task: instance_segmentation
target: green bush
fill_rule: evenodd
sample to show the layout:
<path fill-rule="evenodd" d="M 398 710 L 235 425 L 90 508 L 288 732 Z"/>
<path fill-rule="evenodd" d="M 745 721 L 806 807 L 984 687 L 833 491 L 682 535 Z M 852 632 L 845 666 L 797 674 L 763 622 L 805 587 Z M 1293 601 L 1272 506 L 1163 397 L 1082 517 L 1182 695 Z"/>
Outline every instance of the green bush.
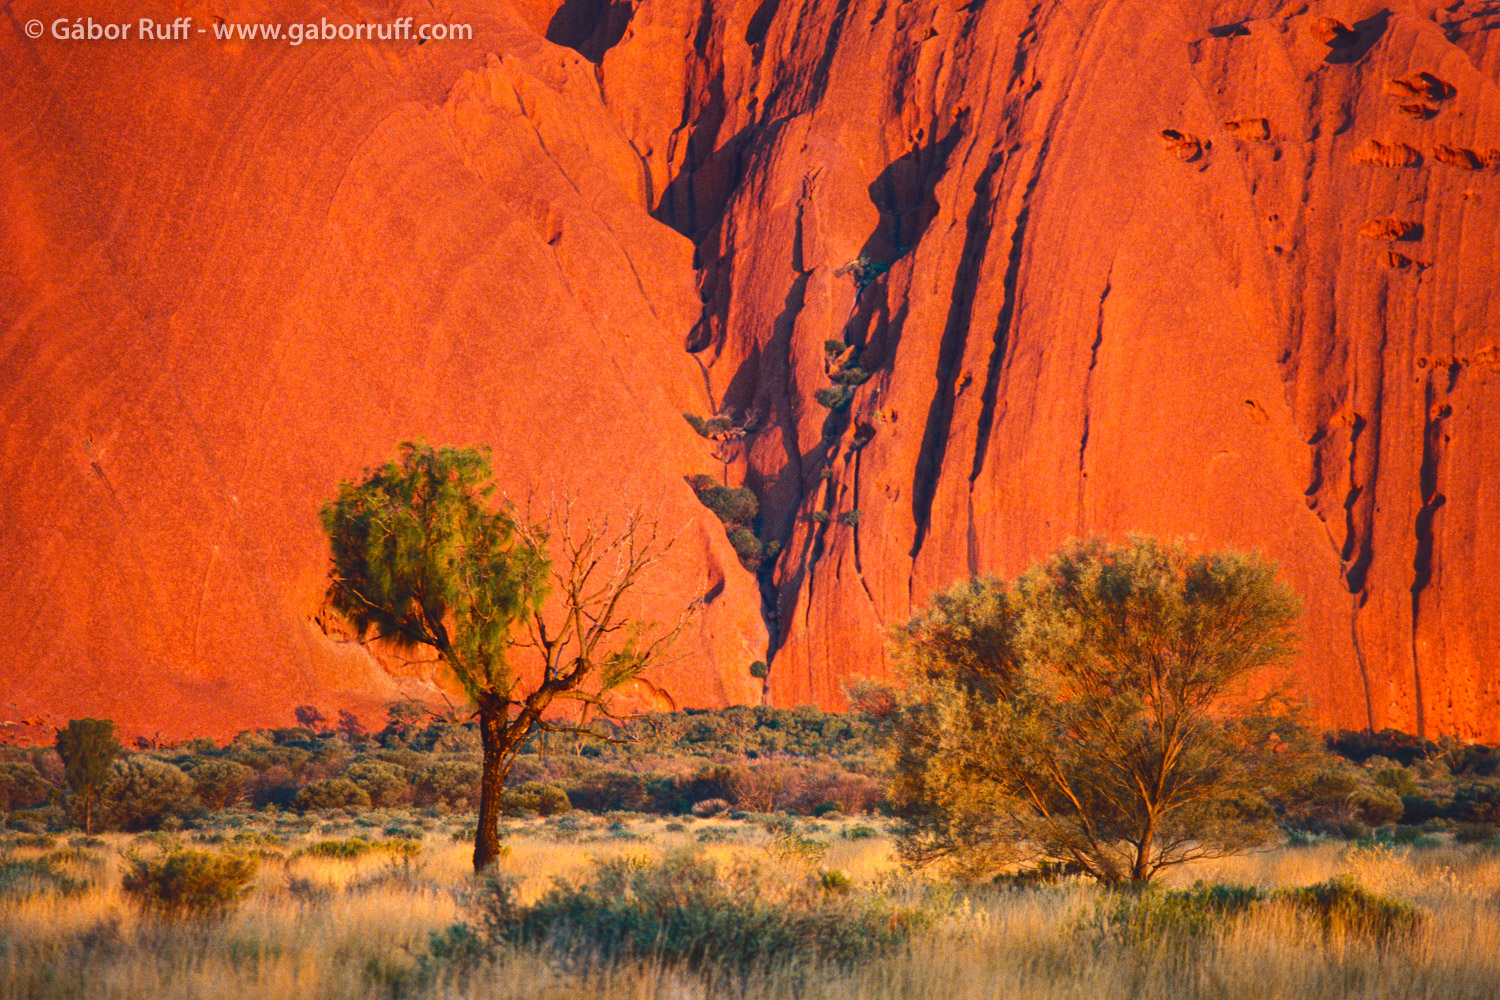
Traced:
<path fill-rule="evenodd" d="M 884 901 L 824 890 L 822 876 L 815 872 L 802 882 L 778 890 L 764 871 L 753 867 L 725 868 L 697 853 L 675 853 L 656 863 L 630 857 L 599 861 L 591 875 L 577 885 L 561 882 L 529 908 L 516 903 L 513 881 L 496 880 L 482 903 L 486 937 L 491 943 L 546 945 L 563 954 L 609 961 L 622 957 L 650 959 L 695 968 L 713 967 L 743 974 L 755 969 L 814 960 L 846 966 L 901 944 L 924 919 L 918 911 L 895 908 Z"/>
<path fill-rule="evenodd" d="M 1232 885 L 1206 885 L 1199 883 L 1191 889 L 1162 891 L 1153 888 L 1139 893 L 1113 892 L 1098 901 L 1093 912 L 1085 916 L 1082 927 L 1096 941 L 1128 946 L 1177 946 L 1224 933 L 1232 927 L 1235 920 L 1258 908 L 1266 899 L 1265 894 L 1255 887 Z"/>
<path fill-rule="evenodd" d="M 421 853 L 422 845 L 420 841 L 409 837 L 402 837 L 381 841 L 369 841 L 359 837 L 343 839 L 328 839 L 315 842 L 302 849 L 301 853 L 310 857 L 332 860 L 353 860 L 375 853 L 394 855 L 399 858 L 411 858 Z"/>
<path fill-rule="evenodd" d="M 179 817 L 191 811 L 197 804 L 197 797 L 191 780 L 179 768 L 164 762 L 145 757 L 135 757 L 115 762 L 111 779 L 100 795 L 100 811 L 106 822 L 121 829 L 135 831 L 160 827 L 168 818 Z"/>
<path fill-rule="evenodd" d="M 155 858 L 127 855 L 128 868 L 122 879 L 122 888 L 146 913 L 170 919 L 191 916 L 201 917 L 219 915 L 236 905 L 250 892 L 257 867 L 255 859 L 239 854 L 218 854 L 195 850 L 179 849 Z"/>
<path fill-rule="evenodd" d="M 857 289 L 861 293 L 879 277 L 890 270 L 890 265 L 877 262 L 873 260 L 867 255 L 863 254 L 835 271 L 835 275 L 849 274 L 855 282 Z"/>
<path fill-rule="evenodd" d="M 230 760 L 212 759 L 200 763 L 188 773 L 195 792 L 204 805 L 213 810 L 221 810 L 244 799 L 253 788 L 257 775 L 253 769 Z"/>
<path fill-rule="evenodd" d="M 714 484 L 697 492 L 698 498 L 721 522 L 730 527 L 741 527 L 751 525 L 759 514 L 758 500 L 754 492 L 745 487 L 735 488 Z"/>
<path fill-rule="evenodd" d="M 767 677 L 769 673 L 769 665 L 763 660 L 755 660 L 750 667 L 750 672 L 751 676 L 757 679 L 763 679 Z"/>
<path fill-rule="evenodd" d="M 1338 934 L 1383 942 L 1413 934 L 1422 926 L 1424 914 L 1410 905 L 1372 893 L 1362 888 L 1350 876 L 1339 876 L 1327 881 L 1303 888 L 1280 890 L 1275 898 L 1319 923 L 1326 935 Z"/>
<path fill-rule="evenodd" d="M 452 760 L 435 762 L 420 769 L 413 778 L 412 787 L 417 804 L 458 811 L 478 807 L 482 769 L 478 764 Z"/>
<path fill-rule="evenodd" d="M 1348 797 L 1349 804 L 1359 816 L 1360 821 L 1369 826 L 1382 826 L 1391 824 L 1402 818 L 1404 810 L 1403 800 L 1388 786 L 1377 785 L 1370 787 L 1360 787 L 1351 792 Z"/>
<path fill-rule="evenodd" d="M 835 385 L 818 390 L 814 395 L 815 402 L 833 412 L 842 412 L 847 409 L 855 394 L 854 387 L 846 385 Z"/>
<path fill-rule="evenodd" d="M 537 814 L 544 817 L 570 812 L 573 807 L 565 790 L 555 785 L 538 782 L 526 782 L 503 793 L 501 800 L 501 811 L 507 815 Z"/>
<path fill-rule="evenodd" d="M 870 379 L 871 373 L 856 366 L 850 366 L 834 372 L 831 377 L 832 381 L 838 385 L 851 387 L 861 385 Z"/>
<path fill-rule="evenodd" d="M 340 777 L 315 781 L 298 791 L 293 801 L 294 807 L 300 811 L 338 809 L 368 809 L 371 805 L 370 796 L 355 783 L 345 778 Z"/>
<path fill-rule="evenodd" d="M 739 527 L 729 532 L 728 538 L 740 561 L 747 568 L 754 570 L 760 566 L 766 554 L 765 546 L 759 540 L 753 531 L 746 527 Z"/>
<path fill-rule="evenodd" d="M 1495 825 L 1487 823 L 1464 823 L 1455 828 L 1454 837 L 1456 842 L 1465 844 L 1482 843 L 1490 843 L 1494 841 L 1498 830 Z"/>
<path fill-rule="evenodd" d="M 342 775 L 364 791 L 370 799 L 371 807 L 383 809 L 401 805 L 410 800 L 409 774 L 404 769 L 394 764 L 375 760 L 361 760 L 349 766 Z"/>
<path fill-rule="evenodd" d="M 67 872 L 62 859 L 48 857 L 43 858 L 20 860 L 0 860 L 0 898 L 13 897 L 26 897 L 48 893 L 70 895 L 85 891 L 91 884 L 88 880 L 75 877 Z"/>
<path fill-rule="evenodd" d="M 20 809 L 45 803 L 54 788 L 31 763 L 17 761 L 0 761 L 0 813 L 6 813 L 14 809 Z"/>
<path fill-rule="evenodd" d="M 1500 824 L 1500 782 L 1489 780 L 1481 780 L 1461 784 L 1455 790 L 1450 810 L 1455 819 L 1476 823 Z"/>
<path fill-rule="evenodd" d="M 326 859 L 349 860 L 361 857 L 373 851 L 376 847 L 372 842 L 356 837 L 355 838 L 322 840 L 309 845 L 302 849 L 302 853 L 313 857 Z"/>
<path fill-rule="evenodd" d="M 1376 770 L 1373 777 L 1375 784 L 1389 790 L 1398 796 L 1416 795 L 1419 790 L 1417 783 L 1410 772 L 1405 768 L 1398 765 L 1393 764 Z"/>

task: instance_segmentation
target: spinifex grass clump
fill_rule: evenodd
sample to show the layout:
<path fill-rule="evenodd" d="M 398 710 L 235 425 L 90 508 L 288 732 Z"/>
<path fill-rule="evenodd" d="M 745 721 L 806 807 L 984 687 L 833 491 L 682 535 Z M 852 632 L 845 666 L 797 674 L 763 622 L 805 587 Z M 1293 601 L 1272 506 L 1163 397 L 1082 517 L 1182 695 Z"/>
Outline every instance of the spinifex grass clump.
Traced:
<path fill-rule="evenodd" d="M 1307 887 L 1282 890 L 1277 897 L 1320 925 L 1325 934 L 1369 939 L 1381 943 L 1415 934 L 1424 923 L 1425 913 L 1412 906 L 1371 892 L 1358 885 L 1351 877 L 1344 875 Z"/>
<path fill-rule="evenodd" d="M 1190 889 L 1162 891 L 1153 889 L 1139 892 L 1121 891 L 1108 893 L 1083 920 L 1081 929 L 1098 943 L 1112 943 L 1129 946 L 1186 944 L 1226 932 L 1241 917 L 1260 907 L 1268 897 L 1256 887 L 1229 885 L 1205 886 L 1201 883 Z"/>
<path fill-rule="evenodd" d="M 60 852 L 41 858 L 17 860 L 0 860 L 0 898 L 24 898 L 41 894 L 54 893 L 67 896 L 80 893 L 91 887 L 92 881 L 77 876 L 69 870 L 69 862 L 76 860 Z"/>
<path fill-rule="evenodd" d="M 1224 936 L 1241 920 L 1267 910 L 1289 912 L 1320 927 L 1325 935 L 1383 944 L 1413 935 L 1423 925 L 1425 914 L 1413 906 L 1367 891 L 1346 875 L 1305 887 L 1280 889 L 1271 894 L 1251 886 L 1196 884 L 1192 889 L 1164 891 L 1150 889 L 1140 892 L 1111 892 L 1081 921 L 1080 930 L 1097 944 L 1111 943 L 1131 947 L 1179 947 Z"/>
<path fill-rule="evenodd" d="M 600 861 L 590 876 L 577 883 L 560 882 L 532 906 L 517 905 L 511 884 L 498 880 L 482 907 L 488 939 L 495 943 L 548 946 L 567 955 L 604 961 L 626 958 L 652 959 L 697 970 L 717 970 L 743 975 L 757 969 L 817 962 L 845 966 L 900 945 L 926 919 L 919 911 L 897 907 L 886 900 L 827 890 L 821 877 L 813 872 L 793 883 L 780 882 L 758 865 L 726 866 L 696 853 L 682 852 L 653 863 L 635 857 Z"/>
<path fill-rule="evenodd" d="M 192 916 L 202 917 L 220 915 L 235 906 L 249 894 L 258 865 L 254 858 L 237 854 L 221 854 L 179 848 L 152 858 L 126 854 L 127 870 L 122 880 L 122 888 L 146 913 L 170 919 Z"/>
<path fill-rule="evenodd" d="M 371 841 L 356 837 L 344 839 L 328 839 L 315 842 L 302 849 L 301 854 L 317 858 L 337 860 L 354 860 L 373 853 L 383 853 L 402 858 L 416 857 L 423 849 L 420 841 L 408 838 L 395 838 L 382 841 Z"/>

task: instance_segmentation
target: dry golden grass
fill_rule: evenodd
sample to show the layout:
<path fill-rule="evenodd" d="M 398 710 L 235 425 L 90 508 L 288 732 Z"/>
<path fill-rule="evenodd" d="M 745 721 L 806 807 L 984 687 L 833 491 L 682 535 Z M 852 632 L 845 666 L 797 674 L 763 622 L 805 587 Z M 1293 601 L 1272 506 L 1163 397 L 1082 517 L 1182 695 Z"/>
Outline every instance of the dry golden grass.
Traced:
<path fill-rule="evenodd" d="M 1184 886 L 1198 879 L 1276 887 L 1305 885 L 1347 872 L 1367 888 L 1421 906 L 1430 916 L 1417 938 L 1382 948 L 1359 940 L 1330 939 L 1284 911 L 1266 910 L 1191 948 L 1127 948 L 1090 939 L 1078 929 L 1102 894 L 1082 882 L 1038 890 L 953 893 L 931 926 L 901 952 L 848 970 L 782 970 L 733 992 L 753 999 L 904 1000 L 927 997 L 1043 999 L 1124 997 L 1227 1000 L 1277 998 L 1500 998 L 1500 851 L 1452 846 L 1372 849 L 1329 843 L 1208 863 L 1175 873 L 1169 882 Z M 408 997 L 671 1000 L 722 995 L 694 977 L 642 963 L 625 963 L 594 972 L 567 970 L 537 953 L 509 952 L 473 971 L 418 983 L 402 976 L 426 950 L 430 934 L 465 918 L 465 894 L 475 889 L 467 845 L 431 830 L 420 858 L 409 867 L 380 854 L 340 861 L 298 857 L 263 862 L 252 897 L 223 920 L 165 924 L 141 917 L 119 889 L 119 850 L 131 838 L 110 836 L 99 866 L 79 868 L 97 881 L 77 895 L 0 896 L 0 998 L 255 998 L 297 1000 L 389 997 L 402 984 Z M 557 877 L 577 876 L 597 857 L 652 855 L 700 843 L 710 855 L 767 858 L 768 834 L 749 824 L 714 819 L 686 825 L 639 819 L 613 836 L 602 821 L 583 819 L 571 833 L 535 821 L 507 837 L 506 871 L 522 878 L 522 899 L 534 899 Z M 822 827 L 831 848 L 822 862 L 866 885 L 895 871 L 889 838 L 849 839 L 838 836 L 846 821 Z M 37 856 L 38 850 L 16 850 L 11 857 Z M 804 862 L 772 866 L 788 873 Z"/>

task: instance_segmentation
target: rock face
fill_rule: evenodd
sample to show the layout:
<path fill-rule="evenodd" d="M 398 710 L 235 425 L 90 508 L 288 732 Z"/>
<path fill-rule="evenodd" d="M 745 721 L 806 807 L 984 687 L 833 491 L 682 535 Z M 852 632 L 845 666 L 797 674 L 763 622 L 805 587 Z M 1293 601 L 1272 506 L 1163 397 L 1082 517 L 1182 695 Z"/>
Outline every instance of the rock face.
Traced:
<path fill-rule="evenodd" d="M 113 43 L 25 39 L 19 24 L 102 13 L 14 1 L 0 36 L 0 227 L 1 600 L 12 611 L 14 662 L 0 672 L 0 715 L 96 712 L 173 734 L 288 721 L 293 704 L 372 705 L 433 678 L 341 639 L 319 611 L 326 557 L 315 514 L 336 481 L 386 457 L 401 438 L 490 443 L 507 489 L 569 488 L 602 511 L 642 498 L 685 532 L 647 612 L 706 596 L 703 626 L 654 684 L 677 704 L 840 702 L 843 678 L 888 672 L 882 633 L 959 576 L 1021 570 L 1070 535 L 1140 531 L 1265 551 L 1307 601 L 1299 676 L 1325 724 L 1500 737 L 1500 448 L 1500 29 L 1500 3 L 1031 2 L 684 0 L 455 5 L 445 19 L 474 26 L 467 42 Z M 781 545 L 757 575 L 746 569 L 684 479 L 705 472 L 758 494 L 761 541 Z M 200 24 L 272 17 L 260 5 L 235 2 L 191 11 Z M 681 413 L 727 416 L 747 433 L 699 438 Z M 361 18 L 431 17 L 431 9 L 393 3 Z M 306 3 L 296 20 L 354 18 Z M 765 688 L 748 673 L 754 659 L 771 663 Z"/>

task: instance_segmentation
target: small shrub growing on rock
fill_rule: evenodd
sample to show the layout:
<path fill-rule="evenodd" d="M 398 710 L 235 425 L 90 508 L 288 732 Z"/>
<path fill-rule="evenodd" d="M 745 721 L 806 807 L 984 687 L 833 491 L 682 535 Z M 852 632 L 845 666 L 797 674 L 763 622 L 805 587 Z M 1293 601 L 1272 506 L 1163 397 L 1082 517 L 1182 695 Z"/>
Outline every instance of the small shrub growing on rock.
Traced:
<path fill-rule="evenodd" d="M 236 854 L 218 854 L 196 850 L 180 849 L 152 858 L 127 854 L 128 868 L 122 879 L 122 889 L 146 913 L 163 918 L 174 919 L 191 916 L 206 917 L 221 915 L 239 903 L 251 891 L 258 864 L 253 858 Z"/>
<path fill-rule="evenodd" d="M 748 568 L 753 570 L 759 567 L 766 555 L 766 548 L 749 528 L 741 527 L 729 532 L 728 538 L 741 563 Z"/>
<path fill-rule="evenodd" d="M 854 396 L 854 387 L 847 385 L 834 385 L 818 390 L 814 395 L 815 402 L 833 412 L 842 412 L 847 409 Z"/>

